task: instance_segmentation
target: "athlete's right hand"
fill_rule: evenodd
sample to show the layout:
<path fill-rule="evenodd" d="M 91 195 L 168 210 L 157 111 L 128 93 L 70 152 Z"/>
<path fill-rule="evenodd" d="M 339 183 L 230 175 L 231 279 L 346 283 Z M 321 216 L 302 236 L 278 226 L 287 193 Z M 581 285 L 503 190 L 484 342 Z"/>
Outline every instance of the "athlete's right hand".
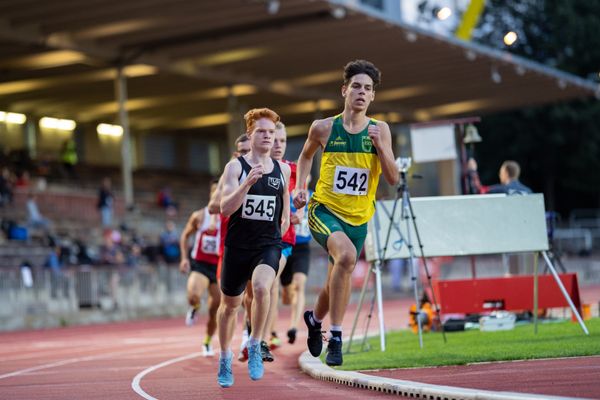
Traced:
<path fill-rule="evenodd" d="M 306 205 L 307 201 L 307 191 L 303 189 L 296 189 L 298 190 L 294 190 L 294 194 L 293 203 L 295 208 L 297 209 L 301 209 Z"/>
<path fill-rule="evenodd" d="M 190 263 L 188 259 L 181 259 L 179 267 L 180 272 L 183 274 L 189 273 L 190 269 Z"/>
<path fill-rule="evenodd" d="M 264 168 L 262 164 L 258 164 L 253 167 L 250 171 L 246 180 L 246 181 L 250 187 L 251 186 L 255 183 L 263 176 L 264 172 Z"/>

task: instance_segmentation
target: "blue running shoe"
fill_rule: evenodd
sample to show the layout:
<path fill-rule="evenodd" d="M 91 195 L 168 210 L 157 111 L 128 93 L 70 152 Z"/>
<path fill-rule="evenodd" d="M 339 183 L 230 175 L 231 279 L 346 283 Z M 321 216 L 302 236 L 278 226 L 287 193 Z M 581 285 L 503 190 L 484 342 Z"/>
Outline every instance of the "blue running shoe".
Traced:
<path fill-rule="evenodd" d="M 219 368 L 217 380 L 219 385 L 224 388 L 228 388 L 234 384 L 234 379 L 232 371 L 232 357 L 225 358 L 221 357 L 219 360 Z"/>
<path fill-rule="evenodd" d="M 262 378 L 264 373 L 264 369 L 260 343 L 253 344 L 255 345 L 248 346 L 248 367 L 249 375 L 252 380 L 258 380 Z"/>

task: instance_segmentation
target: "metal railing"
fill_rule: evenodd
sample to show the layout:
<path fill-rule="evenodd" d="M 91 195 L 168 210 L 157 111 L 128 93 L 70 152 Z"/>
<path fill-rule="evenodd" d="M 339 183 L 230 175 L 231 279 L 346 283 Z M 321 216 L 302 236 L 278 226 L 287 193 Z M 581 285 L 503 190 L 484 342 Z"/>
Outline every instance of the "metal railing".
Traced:
<path fill-rule="evenodd" d="M 25 270 L 21 268 L 0 269 L 0 330 L 7 330 L 133 319 L 154 316 L 178 315 L 184 312 L 187 303 L 185 294 L 187 277 L 179 273 L 177 267 L 160 264 L 135 268 L 111 266 L 84 266 L 58 271 L 42 269 Z"/>

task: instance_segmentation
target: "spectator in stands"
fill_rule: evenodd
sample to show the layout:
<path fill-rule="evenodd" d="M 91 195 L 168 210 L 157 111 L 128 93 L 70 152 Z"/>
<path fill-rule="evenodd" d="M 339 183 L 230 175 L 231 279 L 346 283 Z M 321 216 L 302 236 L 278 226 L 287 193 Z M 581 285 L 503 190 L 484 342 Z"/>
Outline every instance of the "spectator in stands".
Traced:
<path fill-rule="evenodd" d="M 104 243 L 100 250 L 100 263 L 107 265 L 122 265 L 125 261 L 125 257 L 119 244 L 120 238 L 120 234 L 116 231 L 108 230 L 104 235 Z"/>
<path fill-rule="evenodd" d="M 139 266 L 141 262 L 142 253 L 142 249 L 140 244 L 134 241 L 129 244 L 126 254 L 126 264 L 128 267 L 135 268 Z"/>
<path fill-rule="evenodd" d="M 106 177 L 102 179 L 102 184 L 99 190 L 98 195 L 98 200 L 97 207 L 99 210 L 101 215 L 101 219 L 103 227 L 107 228 L 111 227 L 112 223 L 113 212 L 114 204 L 114 196 L 112 192 L 112 186 L 110 178 Z"/>
<path fill-rule="evenodd" d="M 63 266 L 61 254 L 61 246 L 57 244 L 53 244 L 55 245 L 51 246 L 52 250 L 49 254 L 44 264 L 44 268 L 48 268 L 54 273 L 59 273 Z"/>
<path fill-rule="evenodd" d="M 68 138 L 63 142 L 62 147 L 60 153 L 60 158 L 62 170 L 64 176 L 70 179 L 77 179 L 76 169 L 75 169 L 78 162 L 78 157 L 76 149 L 76 144 L 73 138 Z"/>
<path fill-rule="evenodd" d="M 54 245 L 43 266 L 50 269 L 51 296 L 56 299 L 59 289 L 62 289 L 63 297 L 68 297 L 68 282 L 63 272 L 62 249 L 60 245 Z"/>
<path fill-rule="evenodd" d="M 158 206 L 164 209 L 168 216 L 172 216 L 176 215 L 177 210 L 178 206 L 177 202 L 174 201 L 170 187 L 166 186 L 158 192 L 157 198 L 157 202 Z"/>
<path fill-rule="evenodd" d="M 35 175 L 42 177 L 45 179 L 49 178 L 51 174 L 51 163 L 50 156 L 47 154 L 41 154 L 38 158 L 37 165 L 36 163 Z"/>
<path fill-rule="evenodd" d="M 7 205 L 12 203 L 13 195 L 13 182 L 11 174 L 9 168 L 3 167 L 0 176 L 0 207 Z"/>
<path fill-rule="evenodd" d="M 508 195 L 522 195 L 531 194 L 532 190 L 528 187 L 522 184 L 519 180 L 520 172 L 520 165 L 515 161 L 510 160 L 504 161 L 499 170 L 499 176 L 500 184 L 485 186 L 480 182 L 477 170 L 478 167 L 475 159 L 471 158 L 468 161 L 468 170 L 471 180 L 471 181 L 476 193 L 485 194 L 504 193 Z"/>
<path fill-rule="evenodd" d="M 161 252 L 166 263 L 170 263 L 179 262 L 180 255 L 179 242 L 179 234 L 176 229 L 174 222 L 170 220 L 168 220 L 165 225 L 165 229 L 160 235 L 160 242 Z"/>
<path fill-rule="evenodd" d="M 31 190 L 27 196 L 26 206 L 28 214 L 28 225 L 33 228 L 39 228 L 44 230 L 48 230 L 50 226 L 50 221 L 44 217 L 43 217 L 38 208 L 35 195 Z"/>
<path fill-rule="evenodd" d="M 90 251 L 88 246 L 83 239 L 80 238 L 75 240 L 74 244 L 75 246 L 75 252 L 77 259 L 77 263 L 80 265 L 90 265 L 94 264 L 94 259 L 92 254 Z"/>
<path fill-rule="evenodd" d="M 18 174 L 18 175 L 14 186 L 18 188 L 25 188 L 29 187 L 30 183 L 30 175 L 28 171 L 23 171 Z"/>

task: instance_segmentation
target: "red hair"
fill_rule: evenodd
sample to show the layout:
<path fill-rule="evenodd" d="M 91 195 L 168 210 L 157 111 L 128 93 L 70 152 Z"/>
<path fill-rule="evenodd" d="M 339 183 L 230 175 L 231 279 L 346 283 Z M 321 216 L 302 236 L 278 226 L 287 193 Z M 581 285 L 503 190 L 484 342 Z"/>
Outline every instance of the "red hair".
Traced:
<path fill-rule="evenodd" d="M 262 118 L 266 118 L 270 120 L 275 124 L 280 121 L 279 115 L 272 110 L 268 108 L 256 108 L 252 109 L 245 114 L 244 117 L 246 124 L 246 129 L 247 133 L 251 133 L 254 128 L 256 121 Z"/>

